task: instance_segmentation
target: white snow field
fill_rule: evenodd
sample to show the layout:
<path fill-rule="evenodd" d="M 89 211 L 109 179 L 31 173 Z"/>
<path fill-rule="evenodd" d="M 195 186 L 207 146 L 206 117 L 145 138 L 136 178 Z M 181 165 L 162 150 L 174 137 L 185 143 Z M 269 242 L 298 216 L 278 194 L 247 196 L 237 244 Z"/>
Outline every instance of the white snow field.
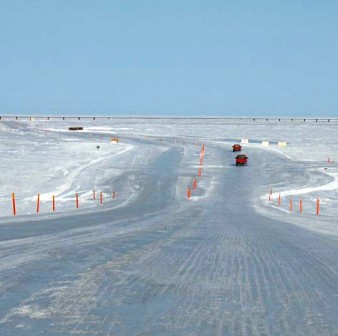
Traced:
<path fill-rule="evenodd" d="M 338 120 L 299 120 L 112 118 L 26 118 L 0 117 L 1 178 L 0 201 L 0 335 L 226 335 L 338 335 Z M 236 166 L 231 146 L 246 138 L 242 151 L 250 157 L 247 166 Z M 191 189 L 191 198 L 187 199 L 187 187 L 192 188 L 194 178 L 197 182 L 197 189 Z M 83 127 L 83 131 L 68 131 L 69 126 Z M 15 196 L 15 217 L 13 213 L 12 192 Z M 40 209 L 37 213 L 37 197 L 40 193 Z M 286 147 L 278 147 L 277 142 L 286 142 Z M 303 213 L 299 209 L 300 198 L 303 202 Z M 55 212 L 52 207 L 53 194 L 55 198 Z M 262 141 L 269 141 L 269 146 L 262 146 Z M 111 142 L 111 138 L 118 138 L 118 143 Z M 318 198 L 321 204 L 316 215 Z M 75 207 L 78 193 L 79 208 Z"/>

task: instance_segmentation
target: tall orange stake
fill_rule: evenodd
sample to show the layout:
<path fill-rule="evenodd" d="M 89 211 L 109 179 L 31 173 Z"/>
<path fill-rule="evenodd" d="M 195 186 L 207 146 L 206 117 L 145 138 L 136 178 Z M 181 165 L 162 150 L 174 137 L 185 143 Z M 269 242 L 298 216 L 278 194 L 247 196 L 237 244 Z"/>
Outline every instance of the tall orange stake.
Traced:
<path fill-rule="evenodd" d="M 198 168 L 198 177 L 201 177 L 202 175 L 202 169 L 200 168 Z"/>
<path fill-rule="evenodd" d="M 197 187 L 197 181 L 195 178 L 193 181 L 193 189 L 196 189 Z"/>
<path fill-rule="evenodd" d="M 290 199 L 290 212 L 292 212 L 293 208 L 293 202 L 291 197 Z"/>
<path fill-rule="evenodd" d="M 76 208 L 79 208 L 79 202 L 78 193 L 76 193 Z"/>
<path fill-rule="evenodd" d="M 52 199 L 52 210 L 55 211 L 55 197 L 53 194 Z"/>
<path fill-rule="evenodd" d="M 191 190 L 189 187 L 187 190 L 187 198 L 190 199 L 191 195 Z"/>
<path fill-rule="evenodd" d="M 278 206 L 281 206 L 281 196 L 279 193 L 278 202 Z"/>
<path fill-rule="evenodd" d="M 37 197 L 37 205 L 36 212 L 39 213 L 40 209 L 40 194 L 38 194 Z"/>
<path fill-rule="evenodd" d="M 302 199 L 300 199 L 299 204 L 299 210 L 301 214 L 303 211 L 303 203 Z"/>
<path fill-rule="evenodd" d="M 15 193 L 12 193 L 12 201 L 13 215 L 16 215 L 16 206 Z"/>
<path fill-rule="evenodd" d="M 320 211 L 320 202 L 319 198 L 317 198 L 316 205 L 316 215 L 319 215 Z"/>
<path fill-rule="evenodd" d="M 100 192 L 100 204 L 104 203 L 103 202 L 103 194 L 104 193 Z"/>

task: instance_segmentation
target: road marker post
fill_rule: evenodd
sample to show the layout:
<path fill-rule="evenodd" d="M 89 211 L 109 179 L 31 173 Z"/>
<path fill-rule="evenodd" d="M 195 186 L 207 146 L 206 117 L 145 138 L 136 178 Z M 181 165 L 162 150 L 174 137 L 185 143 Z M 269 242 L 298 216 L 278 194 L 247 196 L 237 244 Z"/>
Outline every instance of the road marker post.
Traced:
<path fill-rule="evenodd" d="M 103 202 L 103 194 L 104 193 L 100 192 L 100 203 L 102 206 Z"/>
<path fill-rule="evenodd" d="M 316 215 L 319 215 L 320 211 L 320 200 L 321 199 L 317 198 L 316 203 Z"/>
<path fill-rule="evenodd" d="M 55 197 L 53 194 L 52 199 L 52 211 L 55 211 L 56 207 L 55 206 Z"/>
<path fill-rule="evenodd" d="M 13 215 L 16 215 L 16 206 L 15 193 L 12 193 L 12 203 Z"/>
<path fill-rule="evenodd" d="M 196 189 L 197 187 L 197 182 L 196 177 L 193 181 L 193 189 Z"/>
<path fill-rule="evenodd" d="M 40 195 L 38 192 L 37 199 L 37 203 L 36 212 L 39 213 L 40 211 Z"/>
<path fill-rule="evenodd" d="M 293 202 L 291 197 L 290 199 L 290 212 L 292 212 L 293 208 Z"/>
<path fill-rule="evenodd" d="M 299 204 L 299 212 L 302 213 L 303 211 L 303 203 L 302 199 L 300 199 Z"/>
<path fill-rule="evenodd" d="M 79 200 L 78 193 L 76 193 L 76 208 L 79 208 Z"/>
<path fill-rule="evenodd" d="M 279 192 L 278 201 L 278 206 L 281 206 L 281 196 Z"/>
<path fill-rule="evenodd" d="M 188 186 L 187 193 L 187 198 L 190 199 L 191 197 L 191 190 Z"/>

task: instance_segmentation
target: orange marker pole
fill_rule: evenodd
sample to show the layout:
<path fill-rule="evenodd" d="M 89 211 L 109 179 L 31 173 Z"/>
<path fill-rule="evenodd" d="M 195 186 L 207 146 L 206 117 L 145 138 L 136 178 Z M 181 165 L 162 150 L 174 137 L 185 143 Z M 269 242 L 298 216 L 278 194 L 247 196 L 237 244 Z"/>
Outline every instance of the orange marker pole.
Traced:
<path fill-rule="evenodd" d="M 187 198 L 190 199 L 191 195 L 191 190 L 189 187 L 187 190 Z"/>
<path fill-rule="evenodd" d="M 78 193 L 76 193 L 76 208 L 79 208 L 79 202 Z"/>
<path fill-rule="evenodd" d="M 53 194 L 52 199 L 52 210 L 55 211 L 55 197 Z"/>
<path fill-rule="evenodd" d="M 293 202 L 291 197 L 290 199 L 290 212 L 292 212 L 293 208 Z"/>
<path fill-rule="evenodd" d="M 100 204 L 104 203 L 103 202 L 103 194 L 104 193 L 100 192 Z"/>
<path fill-rule="evenodd" d="M 281 206 L 281 196 L 279 193 L 278 202 L 278 206 Z"/>
<path fill-rule="evenodd" d="M 200 168 L 198 168 L 198 177 L 201 177 L 202 175 L 202 169 Z"/>
<path fill-rule="evenodd" d="M 319 198 L 317 198 L 316 205 L 316 215 L 319 215 L 320 211 L 320 202 Z"/>
<path fill-rule="evenodd" d="M 300 199 L 299 204 L 299 210 L 301 214 L 303 211 L 303 203 L 302 199 Z"/>
<path fill-rule="evenodd" d="M 36 212 L 39 213 L 40 209 L 40 194 L 38 194 L 37 197 L 37 205 Z"/>
<path fill-rule="evenodd" d="M 12 201 L 13 215 L 16 215 L 16 206 L 15 193 L 12 193 Z"/>
<path fill-rule="evenodd" d="M 197 187 L 197 181 L 198 180 L 194 179 L 193 184 L 193 189 L 196 189 Z"/>

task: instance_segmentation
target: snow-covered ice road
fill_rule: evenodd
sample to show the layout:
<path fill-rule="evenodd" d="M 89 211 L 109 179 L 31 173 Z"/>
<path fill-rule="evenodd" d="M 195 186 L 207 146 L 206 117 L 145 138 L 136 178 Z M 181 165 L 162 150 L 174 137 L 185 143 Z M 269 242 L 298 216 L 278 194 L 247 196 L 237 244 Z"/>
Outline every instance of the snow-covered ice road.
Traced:
<path fill-rule="evenodd" d="M 255 203 L 271 184 L 287 181 L 291 174 L 299 186 L 306 183 L 302 163 L 288 162 L 284 157 L 248 147 L 249 163 L 248 167 L 235 167 L 234 154 L 220 145 L 214 144 L 207 145 L 202 178 L 191 200 L 185 198 L 186 187 L 197 173 L 199 147 L 187 141 L 180 145 L 157 144 L 169 147 L 146 166 L 135 166 L 133 182 L 140 190 L 136 197 L 124 207 L 97 212 L 40 220 L 5 223 L 0 226 L 0 290 L 1 296 L 0 335 L 284 335 L 338 335 L 338 238 L 307 230 L 277 219 L 268 218 L 256 212 Z M 130 139 L 130 141 L 143 141 L 145 147 L 150 141 Z"/>

